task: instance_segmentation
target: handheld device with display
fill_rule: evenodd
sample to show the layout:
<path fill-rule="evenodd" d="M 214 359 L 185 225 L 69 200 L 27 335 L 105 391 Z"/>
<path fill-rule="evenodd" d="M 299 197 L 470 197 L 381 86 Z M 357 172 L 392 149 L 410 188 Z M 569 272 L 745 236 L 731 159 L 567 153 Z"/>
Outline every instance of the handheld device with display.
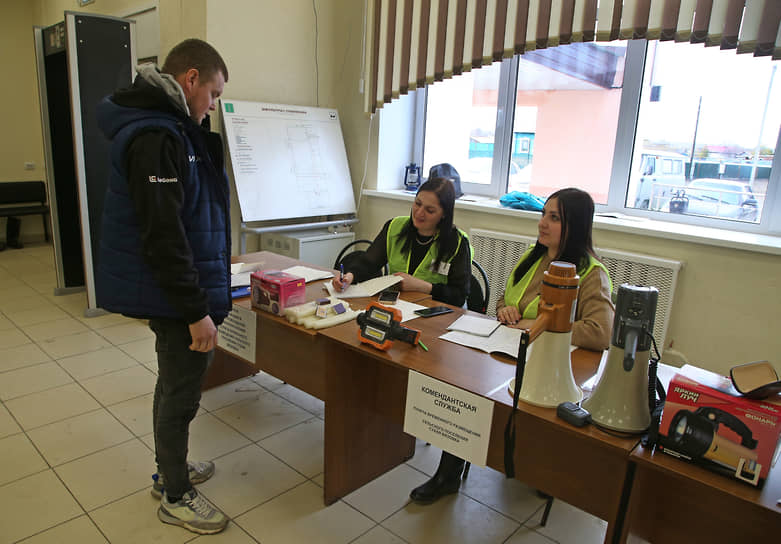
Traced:
<path fill-rule="evenodd" d="M 399 297 L 399 291 L 389 290 L 385 290 L 380 293 L 378 298 L 378 302 L 382 304 L 395 304 Z"/>
<path fill-rule="evenodd" d="M 404 327 L 400 323 L 402 318 L 400 310 L 384 306 L 376 302 L 370 302 L 365 311 L 358 315 L 357 320 L 359 326 L 358 335 L 360 342 L 365 343 L 382 350 L 389 350 L 394 340 L 399 340 L 413 345 L 417 344 L 420 337 L 420 331 Z"/>
<path fill-rule="evenodd" d="M 434 306 L 436 307 L 424 308 L 419 310 L 415 310 L 414 313 L 421 317 L 432 317 L 434 316 L 452 312 L 453 310 L 444 306 Z"/>

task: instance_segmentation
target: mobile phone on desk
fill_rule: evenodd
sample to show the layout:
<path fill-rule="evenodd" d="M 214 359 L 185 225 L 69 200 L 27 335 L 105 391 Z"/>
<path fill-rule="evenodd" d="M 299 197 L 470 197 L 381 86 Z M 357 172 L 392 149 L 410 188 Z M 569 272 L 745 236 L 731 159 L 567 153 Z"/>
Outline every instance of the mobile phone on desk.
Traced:
<path fill-rule="evenodd" d="M 453 311 L 452 309 L 444 306 L 434 306 L 436 307 L 425 308 L 413 311 L 415 314 L 421 317 L 432 317 L 438 315 L 449 313 Z"/>
<path fill-rule="evenodd" d="M 399 291 L 395 290 L 383 290 L 379 295 L 378 302 L 381 304 L 387 304 L 392 305 L 396 303 L 399 297 Z"/>

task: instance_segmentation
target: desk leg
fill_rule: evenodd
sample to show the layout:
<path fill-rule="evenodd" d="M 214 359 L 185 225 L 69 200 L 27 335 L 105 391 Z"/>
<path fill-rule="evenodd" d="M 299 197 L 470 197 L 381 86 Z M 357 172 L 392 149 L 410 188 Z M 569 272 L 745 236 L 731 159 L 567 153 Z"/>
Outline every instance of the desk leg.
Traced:
<path fill-rule="evenodd" d="M 331 341 L 325 341 L 326 370 L 325 439 L 325 503 L 330 504 L 412 457 L 415 446 L 415 438 L 403 432 L 403 417 L 406 394 L 407 374 L 404 370 L 378 361 Z"/>
<path fill-rule="evenodd" d="M 596 440 L 591 440 L 584 433 L 563 423 L 559 424 L 520 410 L 515 418 L 517 440 L 514 455 L 515 475 L 518 480 L 577 507 L 608 522 L 604 543 L 612 544 L 620 537 L 625 507 L 632 481 L 629 459 L 629 450 L 616 447 L 607 447 Z M 502 403 L 495 403 L 487 463 L 489 467 L 504 472 L 504 431 L 511 407 Z"/>
<path fill-rule="evenodd" d="M 622 494 L 618 512 L 614 520 L 609 521 L 607 531 L 605 538 L 605 543 L 617 543 L 624 542 L 623 530 L 630 500 L 636 469 L 635 464 L 630 462 L 626 469 L 626 478 L 624 482 Z"/>

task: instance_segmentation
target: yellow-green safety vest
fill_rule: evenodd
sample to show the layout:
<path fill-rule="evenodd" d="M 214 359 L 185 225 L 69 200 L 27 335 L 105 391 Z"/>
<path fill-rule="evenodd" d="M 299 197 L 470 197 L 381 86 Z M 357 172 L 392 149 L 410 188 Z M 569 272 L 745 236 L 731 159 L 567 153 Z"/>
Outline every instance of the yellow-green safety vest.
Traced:
<path fill-rule="evenodd" d="M 542 259 L 538 259 L 523 276 L 518 283 L 512 284 L 515 272 L 526 257 L 533 250 L 533 244 L 522 256 L 519 261 L 512 270 L 507 280 L 504 298 L 506 306 L 518 306 Z M 523 310 L 521 314 L 523 319 L 536 319 L 540 296 L 538 294 Z M 591 256 L 589 256 L 589 263 L 586 269 L 580 276 L 580 281 L 591 272 L 593 268 L 598 267 L 602 269 L 608 276 L 609 283 L 610 282 L 608 270 L 603 264 Z"/>
<path fill-rule="evenodd" d="M 431 269 L 435 259 L 435 241 L 440 233 L 435 234 L 426 254 L 414 272 L 409 271 L 411 251 L 405 254 L 401 251 L 405 241 L 398 236 L 410 220 L 409 216 L 402 216 L 392 219 L 387 232 L 386 251 L 390 274 L 401 272 L 409 273 L 413 276 L 433 284 L 447 284 L 448 273 L 445 268 L 449 270 L 449 266 L 445 267 L 435 271 Z M 468 236 L 459 229 L 460 237 L 455 251 L 448 259 L 439 262 L 449 265 L 459 250 L 463 239 L 468 243 Z M 473 250 L 470 244 L 470 257 Z"/>

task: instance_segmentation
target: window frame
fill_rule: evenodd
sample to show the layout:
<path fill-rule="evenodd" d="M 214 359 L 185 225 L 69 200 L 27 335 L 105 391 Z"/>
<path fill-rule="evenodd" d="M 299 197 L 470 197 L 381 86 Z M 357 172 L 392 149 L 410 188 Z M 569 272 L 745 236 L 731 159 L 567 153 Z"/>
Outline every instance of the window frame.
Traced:
<path fill-rule="evenodd" d="M 708 227 L 726 231 L 732 231 L 779 236 L 781 232 L 781 127 L 777 136 L 773 162 L 761 218 L 757 224 L 730 220 L 631 208 L 625 206 L 629 185 L 637 123 L 641 102 L 641 96 L 648 40 L 629 40 L 625 60 L 624 76 L 607 204 L 596 204 L 596 213 L 614 214 L 687 225 Z M 519 55 L 502 61 L 497 102 L 497 119 L 494 145 L 495 149 L 490 186 L 461 181 L 464 194 L 479 195 L 497 198 L 506 193 L 509 175 L 515 100 L 515 83 L 517 79 Z M 415 108 L 413 156 L 418 164 L 424 164 L 425 117 L 428 89 L 424 88 L 415 93 Z"/>

